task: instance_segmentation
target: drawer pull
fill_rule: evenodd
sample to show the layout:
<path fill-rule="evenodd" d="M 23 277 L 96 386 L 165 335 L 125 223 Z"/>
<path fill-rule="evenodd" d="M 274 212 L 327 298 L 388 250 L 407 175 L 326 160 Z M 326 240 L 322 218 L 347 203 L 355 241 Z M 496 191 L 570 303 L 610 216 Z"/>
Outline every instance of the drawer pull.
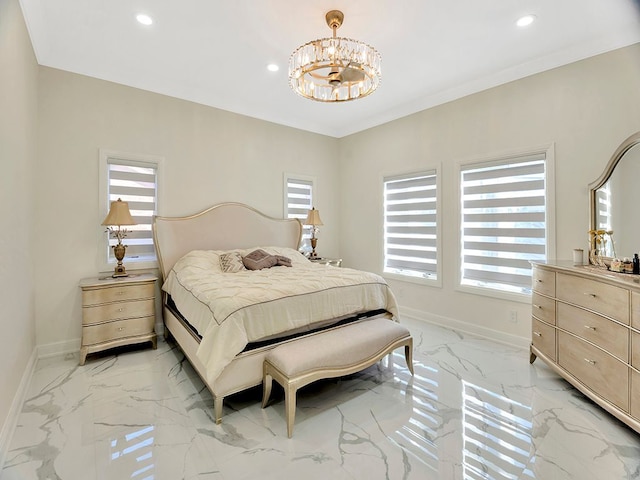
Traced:
<path fill-rule="evenodd" d="M 542 306 L 535 304 L 533 304 L 533 307 L 538 309 L 542 309 Z"/>
<path fill-rule="evenodd" d="M 589 329 L 593 331 L 596 331 L 596 327 L 594 326 L 585 325 L 584 327 L 587 329 Z"/>
<path fill-rule="evenodd" d="M 535 336 L 542 337 L 542 333 L 535 331 L 533 333 Z"/>
<path fill-rule="evenodd" d="M 596 298 L 596 294 L 592 293 L 586 293 L 585 291 L 584 295 L 586 296 L 590 296 L 592 298 Z"/>
<path fill-rule="evenodd" d="M 118 290 L 117 295 L 122 295 L 126 292 L 122 291 L 119 291 Z"/>
<path fill-rule="evenodd" d="M 118 312 L 123 312 L 124 310 L 124 308 L 120 308 L 119 307 Z"/>
<path fill-rule="evenodd" d="M 541 279 L 537 279 L 535 280 L 539 283 L 543 283 L 543 280 Z"/>
<path fill-rule="evenodd" d="M 591 360 L 586 358 L 583 359 L 588 363 L 595 366 L 596 362 L 595 360 Z"/>
<path fill-rule="evenodd" d="M 118 327 L 118 331 L 124 331 L 125 327 Z"/>

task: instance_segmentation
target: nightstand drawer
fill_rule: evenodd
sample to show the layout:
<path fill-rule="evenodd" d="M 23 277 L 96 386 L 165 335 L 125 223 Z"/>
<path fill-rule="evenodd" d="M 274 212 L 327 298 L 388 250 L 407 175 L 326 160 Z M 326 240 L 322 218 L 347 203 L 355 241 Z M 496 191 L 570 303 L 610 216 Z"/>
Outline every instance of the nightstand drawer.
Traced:
<path fill-rule="evenodd" d="M 83 307 L 83 325 L 87 325 L 106 322 L 114 320 L 150 316 L 154 316 L 154 298 L 146 300 L 129 301 L 123 302 L 106 304 L 95 306 Z"/>
<path fill-rule="evenodd" d="M 91 345 L 127 337 L 153 333 L 154 329 L 155 319 L 154 315 L 146 318 L 140 318 L 116 321 L 83 327 L 83 337 L 82 339 L 83 345 Z"/>
<path fill-rule="evenodd" d="M 155 283 L 148 283 L 136 285 L 119 285 L 103 288 L 83 290 L 83 306 L 97 305 L 106 303 L 153 298 L 155 295 Z"/>

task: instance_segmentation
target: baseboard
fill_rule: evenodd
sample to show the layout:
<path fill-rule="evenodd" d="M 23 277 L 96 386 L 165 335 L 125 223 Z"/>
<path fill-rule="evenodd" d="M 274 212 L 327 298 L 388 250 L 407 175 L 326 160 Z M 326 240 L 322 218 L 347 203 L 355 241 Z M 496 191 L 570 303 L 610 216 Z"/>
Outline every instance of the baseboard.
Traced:
<path fill-rule="evenodd" d="M 13 400 L 9 412 L 0 432 L 0 472 L 2 471 L 11 441 L 17 425 L 18 419 L 24 403 L 37 361 L 37 346 L 32 352 Z"/>
<path fill-rule="evenodd" d="M 75 353 L 79 352 L 81 344 L 81 338 L 75 339 L 41 345 L 37 346 L 37 354 L 38 358 L 46 358 L 69 353 Z"/>
<path fill-rule="evenodd" d="M 405 307 L 401 307 L 401 317 L 406 317 L 415 320 L 421 321 L 456 330 L 461 332 L 488 339 L 503 344 L 528 349 L 530 344 L 530 339 L 523 337 L 499 331 L 448 317 L 437 315 L 431 313 Z"/>

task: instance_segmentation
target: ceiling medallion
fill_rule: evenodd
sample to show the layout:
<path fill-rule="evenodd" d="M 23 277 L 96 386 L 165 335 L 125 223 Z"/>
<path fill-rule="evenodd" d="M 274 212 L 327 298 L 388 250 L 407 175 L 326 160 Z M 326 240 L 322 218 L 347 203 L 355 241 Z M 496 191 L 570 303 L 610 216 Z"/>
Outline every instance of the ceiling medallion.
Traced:
<path fill-rule="evenodd" d="M 337 29 L 342 25 L 344 17 L 342 11 L 332 10 L 325 15 L 326 22 L 333 32 L 333 36 L 312 41 L 301 46 L 294 51 L 289 60 L 289 82 L 294 91 L 303 97 L 322 102 L 342 102 L 364 97 L 374 92 L 380 83 L 381 75 L 381 55 L 376 49 L 360 41 L 336 36 Z"/>

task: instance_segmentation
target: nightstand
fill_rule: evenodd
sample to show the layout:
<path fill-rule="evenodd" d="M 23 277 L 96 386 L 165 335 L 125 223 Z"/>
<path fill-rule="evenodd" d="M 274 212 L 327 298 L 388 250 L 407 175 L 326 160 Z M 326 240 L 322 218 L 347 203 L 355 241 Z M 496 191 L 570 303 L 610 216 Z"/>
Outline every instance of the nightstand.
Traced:
<path fill-rule="evenodd" d="M 149 274 L 132 274 L 127 277 L 114 278 L 108 275 L 81 280 L 79 285 L 82 290 L 82 340 L 80 354 L 80 365 L 84 365 L 88 354 L 116 347 L 146 342 L 151 342 L 154 350 L 158 344 L 155 329 L 155 288 L 156 276 Z"/>
<path fill-rule="evenodd" d="M 316 257 L 314 258 L 308 258 L 311 262 L 320 264 L 333 266 L 336 267 L 341 267 L 342 262 L 342 258 Z"/>

